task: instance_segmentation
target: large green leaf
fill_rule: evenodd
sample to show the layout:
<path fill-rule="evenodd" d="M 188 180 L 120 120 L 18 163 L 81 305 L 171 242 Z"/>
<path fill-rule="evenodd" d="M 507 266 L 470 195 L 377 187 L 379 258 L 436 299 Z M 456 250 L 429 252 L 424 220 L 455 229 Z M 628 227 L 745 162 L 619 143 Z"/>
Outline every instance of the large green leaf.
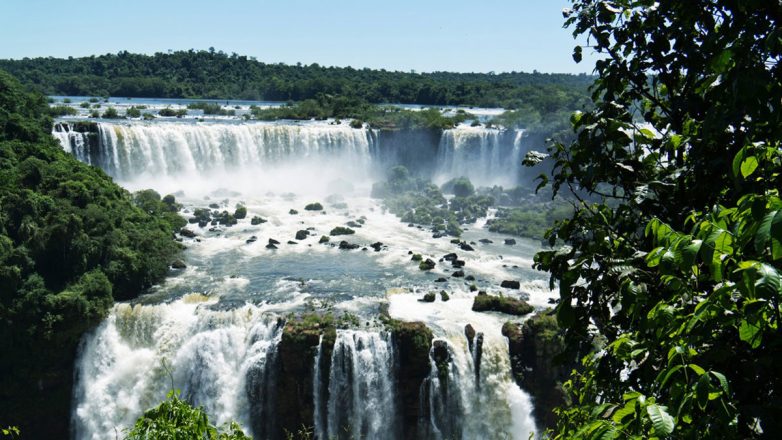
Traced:
<path fill-rule="evenodd" d="M 742 161 L 740 168 L 742 176 L 745 178 L 749 177 L 757 169 L 758 165 L 758 159 L 754 156 L 749 156 Z"/>
<path fill-rule="evenodd" d="M 739 329 L 739 335 L 741 340 L 749 343 L 752 348 L 758 348 L 762 342 L 762 335 L 760 326 L 756 323 L 745 320 L 742 320 Z"/>
<path fill-rule="evenodd" d="M 777 260 L 782 258 L 782 210 L 778 210 L 772 220 L 770 226 L 770 233 L 772 256 L 773 260 Z"/>
<path fill-rule="evenodd" d="M 772 298 L 778 296 L 782 287 L 782 281 L 779 273 L 773 266 L 763 263 L 757 265 L 758 278 L 755 282 L 755 291 L 758 296 L 765 298 Z"/>
<path fill-rule="evenodd" d="M 754 238 L 754 246 L 757 253 L 762 253 L 769 241 L 771 236 L 771 226 L 775 218 L 779 211 L 773 211 L 765 215 L 759 226 Z"/>
<path fill-rule="evenodd" d="M 675 425 L 673 417 L 667 413 L 667 407 L 655 404 L 651 404 L 646 408 L 656 435 L 661 436 L 665 436 L 669 435 L 673 432 Z"/>

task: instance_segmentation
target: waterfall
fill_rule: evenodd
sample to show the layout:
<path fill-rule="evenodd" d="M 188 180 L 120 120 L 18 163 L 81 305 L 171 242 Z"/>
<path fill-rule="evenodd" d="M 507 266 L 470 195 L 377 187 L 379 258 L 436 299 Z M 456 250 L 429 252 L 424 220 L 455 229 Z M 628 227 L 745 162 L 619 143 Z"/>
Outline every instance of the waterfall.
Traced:
<path fill-rule="evenodd" d="M 436 439 L 510 439 L 526 440 L 536 428 L 530 412 L 532 405 L 528 395 L 522 392 L 514 382 L 510 374 L 510 360 L 506 344 L 501 338 L 484 339 L 482 334 L 478 332 L 471 345 L 462 334 L 436 339 L 430 352 L 431 372 L 422 389 L 422 399 L 428 400 L 429 422 L 428 437 Z"/>
<path fill-rule="evenodd" d="M 438 169 L 434 178 L 442 183 L 450 178 L 463 176 L 467 177 L 475 184 L 483 186 L 490 186 L 496 184 L 512 186 L 517 182 L 521 168 L 521 152 L 522 130 L 516 130 L 508 131 L 479 127 L 460 126 L 453 129 L 445 130 L 442 135 L 438 149 Z"/>
<path fill-rule="evenodd" d="M 379 439 L 395 439 L 396 416 L 394 380 L 395 367 L 392 344 L 389 333 L 376 333 L 353 330 L 339 330 L 337 335 L 331 362 L 328 408 L 328 438 Z"/>
<path fill-rule="evenodd" d="M 73 132 L 67 132 L 67 124 L 61 122 L 62 130 L 53 132 L 65 149 L 74 153 L 81 160 L 101 167 L 110 175 L 122 181 L 145 177 L 176 177 L 231 172 L 252 167 L 258 169 L 285 162 L 301 162 L 317 164 L 325 160 L 342 162 L 352 170 L 364 170 L 370 162 L 370 152 L 376 140 L 371 130 L 350 128 L 347 124 L 335 125 L 324 123 L 152 123 L 148 122 L 114 123 L 96 123 L 99 147 L 94 161 L 82 155 L 73 147 L 76 138 Z"/>
<path fill-rule="evenodd" d="M 58 123 L 54 125 L 52 134 L 60 143 L 65 151 L 74 155 L 80 161 L 90 164 L 92 164 L 89 148 L 89 133 L 86 133 L 73 130 L 69 124 L 65 123 Z"/>
<path fill-rule="evenodd" d="M 319 339 L 316 355 L 313 366 L 313 397 L 314 419 L 314 437 L 319 440 L 323 440 L 327 439 L 326 414 L 323 409 L 323 385 L 321 364 L 323 361 L 322 355 L 323 349 L 323 336 L 321 335 Z"/>
<path fill-rule="evenodd" d="M 275 381 L 274 372 L 269 366 L 281 334 L 281 326 L 276 318 L 261 314 L 257 308 L 250 306 L 228 311 L 216 311 L 192 298 L 186 297 L 170 304 L 144 305 L 117 304 L 108 319 L 83 339 L 76 366 L 72 420 L 76 439 L 109 439 L 129 428 L 143 412 L 161 402 L 172 387 L 181 390 L 181 397 L 194 405 L 203 407 L 213 423 L 219 425 L 235 420 L 254 431 L 267 432 L 265 426 L 274 421 L 267 409 L 273 408 L 274 402 L 268 402 L 268 391 Z"/>

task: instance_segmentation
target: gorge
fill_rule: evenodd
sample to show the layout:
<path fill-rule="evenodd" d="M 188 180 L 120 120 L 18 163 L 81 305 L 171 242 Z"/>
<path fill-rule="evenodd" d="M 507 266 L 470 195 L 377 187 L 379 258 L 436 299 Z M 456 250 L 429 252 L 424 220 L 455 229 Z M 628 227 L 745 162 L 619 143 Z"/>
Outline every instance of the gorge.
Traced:
<path fill-rule="evenodd" d="M 460 240 L 475 247 L 467 252 L 447 237 L 434 238 L 428 230 L 403 223 L 369 195 L 372 182 L 381 180 L 390 166 L 404 165 L 417 175 L 439 182 L 464 175 L 479 185 L 516 185 L 524 148 L 523 131 L 463 126 L 448 130 L 389 131 L 350 127 L 347 122 L 323 121 L 294 122 L 174 121 L 95 122 L 60 120 L 52 133 L 78 160 L 100 167 L 127 189 L 153 188 L 162 194 L 174 193 L 186 219 L 198 209 L 233 212 L 236 206 L 246 207 L 246 216 L 230 227 L 213 220 L 203 226 L 192 222 L 177 237 L 186 247 L 184 263 L 164 282 L 137 299 L 115 305 L 107 319 L 83 339 L 76 365 L 72 419 L 73 436 L 78 439 L 107 439 L 128 428 L 143 411 L 159 402 L 170 388 L 180 389 L 185 400 L 203 407 L 217 425 L 237 420 L 254 438 L 283 438 L 287 435 L 318 438 L 527 438 L 536 430 L 530 397 L 515 384 L 503 324 L 526 319 L 494 312 L 473 312 L 471 306 L 477 290 L 526 300 L 535 307 L 546 307 L 552 294 L 544 277 L 530 269 L 538 243 L 523 239 L 513 246 L 504 244 L 505 237 L 482 229 L 485 218 L 467 226 Z M 333 234 L 332 228 L 347 225 L 356 230 L 343 241 L 360 249 L 338 246 L 341 236 L 324 243 L 316 238 Z M 433 271 L 421 271 L 412 253 L 437 261 Z M 458 275 L 444 257 L 456 251 L 463 267 Z M 448 293 L 430 304 L 420 299 L 430 291 Z M 519 289 L 499 287 L 505 279 L 520 280 Z M 304 210 L 312 202 L 322 203 L 323 210 Z"/>

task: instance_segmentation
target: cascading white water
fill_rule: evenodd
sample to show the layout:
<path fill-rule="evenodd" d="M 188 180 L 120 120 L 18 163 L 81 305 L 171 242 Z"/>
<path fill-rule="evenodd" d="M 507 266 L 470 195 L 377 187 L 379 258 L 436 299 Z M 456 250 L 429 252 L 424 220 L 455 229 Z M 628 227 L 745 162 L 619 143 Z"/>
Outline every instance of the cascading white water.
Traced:
<path fill-rule="evenodd" d="M 516 183 L 521 167 L 521 150 L 522 130 L 515 130 L 508 132 L 503 130 L 478 127 L 460 126 L 454 129 L 444 130 L 438 148 L 438 170 L 434 178 L 442 183 L 449 178 L 463 176 L 467 177 L 475 184 L 489 186 L 496 184 L 511 186 Z"/>
<path fill-rule="evenodd" d="M 80 161 L 90 164 L 92 164 L 88 149 L 89 142 L 88 138 L 89 134 L 72 130 L 69 124 L 65 123 L 59 123 L 54 126 L 52 134 L 60 143 L 65 151 L 72 154 Z"/>
<path fill-rule="evenodd" d="M 230 172 L 251 167 L 262 168 L 274 164 L 302 161 L 314 163 L 325 160 L 339 160 L 352 170 L 365 170 L 370 162 L 370 151 L 374 142 L 373 132 L 365 129 L 354 129 L 345 124 L 335 125 L 324 123 L 254 123 L 250 124 L 230 123 L 211 123 L 205 124 L 183 123 L 102 123 L 97 124 L 99 136 L 98 164 L 109 174 L 121 180 L 148 177 L 170 177 Z M 71 145 L 62 134 L 56 134 L 67 150 Z"/>
<path fill-rule="evenodd" d="M 250 305 L 230 311 L 214 311 L 199 302 L 197 296 L 189 296 L 169 304 L 132 306 L 128 304 L 117 304 L 108 319 L 84 339 L 76 367 L 73 419 L 75 437 L 79 439 L 109 439 L 121 434 L 147 409 L 158 404 L 172 387 L 181 390 L 182 398 L 205 409 L 211 420 L 219 425 L 234 420 L 258 430 L 258 419 L 266 420 L 264 400 L 267 390 L 274 378 L 269 376 L 268 362 L 282 334 L 279 321 Z"/>
<path fill-rule="evenodd" d="M 353 330 L 339 330 L 337 336 L 332 357 L 329 387 L 328 416 L 327 438 L 380 439 L 396 439 L 395 431 L 396 419 L 394 379 L 395 368 L 392 343 L 389 334 L 385 332 L 378 333 Z"/>
<path fill-rule="evenodd" d="M 314 412 L 313 416 L 314 420 L 314 435 L 316 439 L 327 439 L 327 427 L 323 409 L 322 390 L 323 384 L 321 368 L 323 345 L 323 337 L 321 334 L 319 341 L 315 359 L 313 366 L 313 404 Z"/>

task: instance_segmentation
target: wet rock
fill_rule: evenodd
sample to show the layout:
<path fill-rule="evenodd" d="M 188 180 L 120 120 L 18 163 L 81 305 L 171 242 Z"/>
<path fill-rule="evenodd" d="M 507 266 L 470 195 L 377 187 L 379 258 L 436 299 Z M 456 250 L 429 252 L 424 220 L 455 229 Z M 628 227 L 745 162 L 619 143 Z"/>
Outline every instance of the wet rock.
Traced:
<path fill-rule="evenodd" d="M 451 360 L 450 350 L 446 341 L 442 340 L 435 340 L 432 344 L 432 357 L 437 368 L 439 377 L 442 382 L 445 382 L 447 378 Z"/>
<path fill-rule="evenodd" d="M 339 226 L 334 228 L 330 231 L 329 235 L 333 236 L 344 235 L 350 235 L 355 233 L 356 232 L 352 229 L 345 227 L 344 227 Z"/>
<path fill-rule="evenodd" d="M 472 325 L 468 323 L 465 327 L 464 333 L 468 341 L 468 346 L 472 347 L 474 336 L 475 338 L 476 332 Z"/>
<path fill-rule="evenodd" d="M 435 283 L 442 283 L 447 282 L 447 279 L 443 277 L 440 277 L 434 280 Z"/>
<path fill-rule="evenodd" d="M 476 292 L 478 289 L 476 285 L 475 284 L 471 284 L 469 287 L 469 291 L 472 292 Z"/>
<path fill-rule="evenodd" d="M 309 231 L 305 230 L 300 230 L 296 232 L 295 237 L 296 240 L 302 240 L 306 239 L 309 235 Z"/>
<path fill-rule="evenodd" d="M 523 325 L 512 322 L 505 323 L 502 328 L 502 334 L 508 338 L 512 370 L 517 384 L 532 396 L 535 402 L 533 414 L 538 424 L 543 427 L 555 427 L 556 419 L 552 409 L 565 404 L 565 393 L 560 385 L 568 378 L 569 374 L 578 364 L 576 356 L 563 356 L 566 347 L 555 317 L 551 312 L 547 311 L 537 314 L 526 321 Z"/>
<path fill-rule="evenodd" d="M 251 225 L 258 225 L 266 222 L 267 220 L 264 219 L 258 216 L 255 216 L 251 218 Z"/>
<path fill-rule="evenodd" d="M 201 220 L 198 222 L 198 226 L 204 228 L 202 227 L 206 227 L 209 223 L 209 221 L 205 220 Z"/>
<path fill-rule="evenodd" d="M 277 246 L 271 243 L 270 243 L 265 246 L 268 249 L 278 249 Z"/>
<path fill-rule="evenodd" d="M 246 240 L 246 243 L 249 244 L 253 243 L 258 240 L 256 236 L 251 236 L 250 238 Z"/>
<path fill-rule="evenodd" d="M 279 245 L 280 243 L 280 242 L 272 238 L 269 238 L 268 240 L 268 244 L 273 245 Z"/>
<path fill-rule="evenodd" d="M 511 280 L 505 280 L 501 282 L 501 287 L 503 288 L 516 289 L 520 289 L 520 283 L 519 281 Z"/>
<path fill-rule="evenodd" d="M 467 275 L 465 278 L 466 281 L 475 281 L 475 277 L 472 275 Z"/>
<path fill-rule="evenodd" d="M 436 265 L 436 263 L 432 260 L 428 258 L 425 260 L 420 262 L 419 267 L 420 270 L 424 271 L 433 270 Z"/>
<path fill-rule="evenodd" d="M 398 397 L 400 404 L 399 410 L 404 431 L 400 433 L 402 438 L 409 439 L 424 438 L 424 432 L 417 432 L 420 426 L 419 419 L 428 418 L 428 401 L 420 398 L 421 383 L 429 376 L 431 368 L 429 353 L 432 346 L 433 335 L 430 329 L 420 322 L 404 322 L 389 320 L 387 325 L 391 330 L 398 356 Z"/>
<path fill-rule="evenodd" d="M 342 240 L 339 244 L 339 249 L 344 250 L 351 250 L 358 249 L 360 246 L 356 244 L 348 243 L 349 242 Z"/>
<path fill-rule="evenodd" d="M 315 202 L 313 203 L 307 204 L 304 209 L 308 211 L 322 211 L 323 207 L 321 203 Z"/>
<path fill-rule="evenodd" d="M 359 228 L 363 227 L 358 223 L 354 221 L 349 221 L 345 224 L 349 227 L 352 228 Z"/>
<path fill-rule="evenodd" d="M 483 244 L 492 244 L 493 242 L 492 240 L 483 238 L 478 241 Z"/>
<path fill-rule="evenodd" d="M 467 263 L 463 260 L 455 260 L 451 263 L 453 268 L 461 268 L 465 266 L 466 264 Z"/>
<path fill-rule="evenodd" d="M 292 245 L 297 245 L 298 243 L 298 242 L 290 240 L 287 243 L 287 244 Z"/>
<path fill-rule="evenodd" d="M 458 259 L 458 257 L 456 253 L 450 253 L 448 254 L 447 254 L 442 257 L 443 259 L 444 260 L 452 262 Z"/>
<path fill-rule="evenodd" d="M 431 292 L 428 293 L 427 292 L 421 300 L 423 302 L 430 302 L 430 303 L 435 301 L 436 297 L 435 293 Z"/>
<path fill-rule="evenodd" d="M 208 205 L 210 209 L 215 209 L 215 210 L 220 208 L 220 206 L 216 203 L 212 203 Z"/>
<path fill-rule="evenodd" d="M 289 212 L 290 215 L 297 215 L 298 213 L 298 211 L 294 209 L 290 209 Z"/>
<path fill-rule="evenodd" d="M 452 273 L 452 277 L 459 278 L 463 277 L 465 276 L 464 271 L 460 270 L 459 270 Z"/>
<path fill-rule="evenodd" d="M 182 237 L 190 238 L 194 238 L 196 237 L 196 233 L 186 228 L 181 228 L 179 232 Z"/>
<path fill-rule="evenodd" d="M 383 243 L 381 242 L 377 242 L 370 245 L 375 251 L 376 252 L 380 252 L 383 246 Z"/>
<path fill-rule="evenodd" d="M 535 309 L 524 301 L 507 297 L 494 296 L 483 294 L 479 294 L 474 299 L 472 310 L 475 311 L 494 311 L 518 316 L 522 316 L 530 313 Z"/>
<path fill-rule="evenodd" d="M 445 302 L 449 301 L 450 297 L 448 293 L 446 291 L 442 290 L 443 291 L 440 291 L 441 300 L 444 302 Z"/>
<path fill-rule="evenodd" d="M 413 254 L 411 258 L 411 261 L 422 261 L 423 259 L 424 258 L 420 255 L 422 254 Z"/>
<path fill-rule="evenodd" d="M 514 239 L 505 239 L 504 242 L 505 245 L 516 245 L 516 240 Z"/>
<path fill-rule="evenodd" d="M 319 240 L 319 244 L 322 244 L 327 243 L 330 241 L 330 237 L 325 235 L 323 235 Z"/>
<path fill-rule="evenodd" d="M 470 245 L 466 243 L 462 242 L 459 246 L 462 250 L 467 251 L 474 251 L 474 248 Z"/>
<path fill-rule="evenodd" d="M 171 267 L 174 269 L 184 269 L 187 267 L 185 263 L 182 260 L 178 259 L 171 264 Z"/>

